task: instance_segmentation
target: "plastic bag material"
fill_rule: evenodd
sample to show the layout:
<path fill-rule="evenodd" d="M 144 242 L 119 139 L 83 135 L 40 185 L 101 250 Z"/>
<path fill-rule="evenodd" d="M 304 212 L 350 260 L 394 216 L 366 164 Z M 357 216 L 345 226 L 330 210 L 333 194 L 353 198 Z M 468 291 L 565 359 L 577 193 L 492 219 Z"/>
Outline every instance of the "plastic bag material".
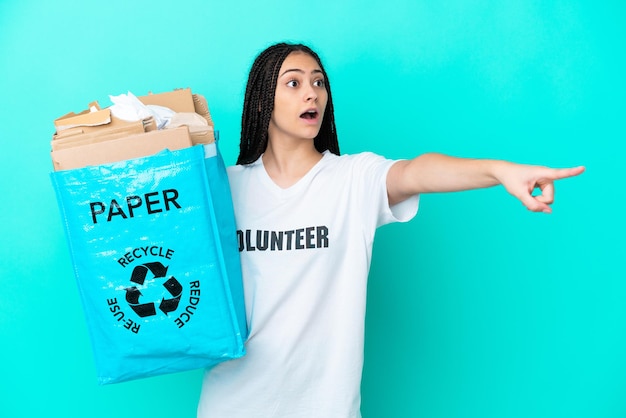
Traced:
<path fill-rule="evenodd" d="M 216 144 L 195 146 L 172 152 L 166 150 L 153 156 L 102 165 L 51 173 L 64 226 L 92 345 L 98 381 L 101 385 L 211 366 L 245 355 L 244 342 L 248 337 L 233 208 L 225 166 Z"/>

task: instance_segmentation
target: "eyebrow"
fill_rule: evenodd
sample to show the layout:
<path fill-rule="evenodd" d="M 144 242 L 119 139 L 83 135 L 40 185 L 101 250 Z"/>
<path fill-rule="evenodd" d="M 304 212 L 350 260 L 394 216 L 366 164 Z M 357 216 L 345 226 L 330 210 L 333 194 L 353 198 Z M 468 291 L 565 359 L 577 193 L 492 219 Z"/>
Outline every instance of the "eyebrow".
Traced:
<path fill-rule="evenodd" d="M 305 72 L 304 70 L 297 68 L 292 68 L 294 69 L 289 69 L 285 70 L 282 74 L 279 75 L 279 78 L 290 72 L 296 72 L 304 74 Z M 322 74 L 324 73 L 320 70 L 322 69 L 314 69 L 314 70 L 310 72 L 313 74 L 318 74 L 316 73 Z"/>

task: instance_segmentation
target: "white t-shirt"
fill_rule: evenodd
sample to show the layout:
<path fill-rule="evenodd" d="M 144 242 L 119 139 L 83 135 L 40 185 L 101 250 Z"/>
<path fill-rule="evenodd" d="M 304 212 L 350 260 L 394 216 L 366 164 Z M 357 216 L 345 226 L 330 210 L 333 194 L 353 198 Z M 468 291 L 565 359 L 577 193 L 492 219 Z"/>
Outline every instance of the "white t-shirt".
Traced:
<path fill-rule="evenodd" d="M 369 153 L 339 156 L 326 152 L 321 160 L 301 179 L 291 187 L 282 189 L 271 180 L 260 159 L 251 165 L 228 167 L 234 203 L 243 273 L 247 317 L 250 333 L 244 357 L 223 363 L 206 371 L 198 409 L 198 418 L 249 418 L 253 417 L 344 418 L 360 417 L 360 389 L 363 361 L 366 288 L 375 231 L 378 226 L 395 221 L 408 221 L 416 214 L 419 203 L 416 196 L 389 209 L 385 177 L 394 161 Z"/>

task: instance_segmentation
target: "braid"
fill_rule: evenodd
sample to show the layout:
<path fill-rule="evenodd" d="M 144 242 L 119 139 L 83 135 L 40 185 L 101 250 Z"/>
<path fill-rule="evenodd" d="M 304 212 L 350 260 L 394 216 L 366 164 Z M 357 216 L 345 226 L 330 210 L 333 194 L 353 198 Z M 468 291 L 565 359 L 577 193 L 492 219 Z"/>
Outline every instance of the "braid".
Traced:
<path fill-rule="evenodd" d="M 328 95 L 328 100 L 320 130 L 314 142 L 316 148 L 320 153 L 328 150 L 333 153 L 339 155 L 339 149 L 334 118 L 334 110 L 328 78 L 318 55 L 305 45 L 295 44 L 278 43 L 267 48 L 256 57 L 249 74 L 245 95 L 242 116 L 240 151 L 237 164 L 249 164 L 257 160 L 265 151 L 268 141 L 268 130 L 272 112 L 274 107 L 274 99 L 277 81 L 281 65 L 288 55 L 295 51 L 305 52 L 314 58 L 319 65 L 326 80 L 326 87 Z"/>

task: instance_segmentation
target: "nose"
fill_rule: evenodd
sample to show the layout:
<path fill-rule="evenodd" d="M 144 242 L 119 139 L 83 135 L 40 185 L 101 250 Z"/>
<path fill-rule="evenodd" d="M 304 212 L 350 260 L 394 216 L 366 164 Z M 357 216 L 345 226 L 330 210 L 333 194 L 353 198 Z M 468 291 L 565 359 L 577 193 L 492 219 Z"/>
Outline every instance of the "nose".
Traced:
<path fill-rule="evenodd" d="M 317 93 L 314 88 L 313 86 L 309 86 L 305 93 L 305 101 L 309 102 L 310 101 L 316 101 L 318 97 Z"/>

